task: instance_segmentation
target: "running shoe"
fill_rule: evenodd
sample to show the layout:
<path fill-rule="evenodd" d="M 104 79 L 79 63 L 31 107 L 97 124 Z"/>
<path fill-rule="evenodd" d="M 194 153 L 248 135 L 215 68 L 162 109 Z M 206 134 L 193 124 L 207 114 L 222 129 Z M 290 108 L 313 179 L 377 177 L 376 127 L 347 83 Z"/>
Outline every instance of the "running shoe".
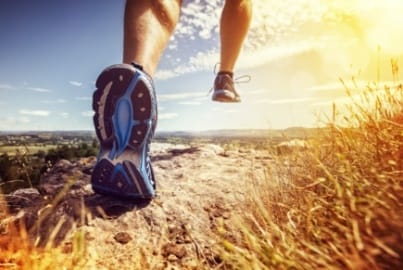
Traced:
<path fill-rule="evenodd" d="M 215 79 L 214 84 L 214 91 L 212 96 L 212 100 L 214 101 L 232 103 L 241 101 L 241 99 L 239 95 L 235 89 L 234 82 L 233 78 L 228 74 L 218 74 Z"/>
<path fill-rule="evenodd" d="M 157 104 L 155 90 L 151 77 L 146 74 L 139 65 L 117 64 L 109 67 L 102 71 L 96 82 L 96 89 L 93 96 L 94 123 L 97 137 L 100 143 L 100 149 L 92 175 L 91 182 L 94 191 L 103 194 L 135 199 L 147 199 L 155 197 L 155 180 L 149 154 L 151 141 L 157 124 Z"/>

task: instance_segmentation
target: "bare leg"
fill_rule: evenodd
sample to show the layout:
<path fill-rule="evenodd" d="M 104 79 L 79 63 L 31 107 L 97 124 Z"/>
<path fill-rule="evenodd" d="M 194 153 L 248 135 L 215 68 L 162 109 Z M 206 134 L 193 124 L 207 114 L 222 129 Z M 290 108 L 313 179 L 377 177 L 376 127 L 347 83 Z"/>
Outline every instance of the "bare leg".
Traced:
<path fill-rule="evenodd" d="M 146 72 L 153 76 L 162 54 L 173 32 L 179 18 L 181 2 L 181 0 L 131 0 L 127 0 L 126 5 L 124 23 L 124 43 L 123 62 L 128 63 L 135 62 L 143 66 Z"/>
<path fill-rule="evenodd" d="M 221 44 L 221 48 L 220 71 L 232 72 L 241 49 L 244 40 L 248 31 L 252 14 L 251 0 L 226 0 L 221 17 L 220 32 Z"/>

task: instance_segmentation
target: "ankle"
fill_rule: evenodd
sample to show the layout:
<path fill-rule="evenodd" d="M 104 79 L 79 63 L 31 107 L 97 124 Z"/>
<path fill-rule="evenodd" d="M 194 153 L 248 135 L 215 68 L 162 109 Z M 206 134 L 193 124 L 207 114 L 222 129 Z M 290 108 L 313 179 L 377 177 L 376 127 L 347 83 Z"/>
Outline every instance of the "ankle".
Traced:
<path fill-rule="evenodd" d="M 217 74 L 217 76 L 222 75 L 227 75 L 231 77 L 232 78 L 233 78 L 233 74 L 234 75 L 232 71 L 219 71 Z"/>
<path fill-rule="evenodd" d="M 136 68 L 141 69 L 139 70 L 144 71 L 144 67 L 138 63 L 134 61 L 130 63 Z"/>
<path fill-rule="evenodd" d="M 150 81 L 153 81 L 152 75 L 149 73 L 147 67 L 145 67 L 137 62 L 133 61 L 132 60 L 131 65 L 140 70 L 146 75 L 149 77 Z"/>

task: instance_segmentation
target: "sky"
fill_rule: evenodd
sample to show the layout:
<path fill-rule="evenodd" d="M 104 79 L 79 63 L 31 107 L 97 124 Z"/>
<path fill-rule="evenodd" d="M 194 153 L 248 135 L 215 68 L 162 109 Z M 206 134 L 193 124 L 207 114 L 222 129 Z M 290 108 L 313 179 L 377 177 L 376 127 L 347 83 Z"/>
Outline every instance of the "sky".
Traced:
<path fill-rule="evenodd" d="M 159 110 L 158 131 L 184 131 L 226 129 L 254 129 L 285 128 L 293 126 L 313 127 L 319 125 L 324 115 L 328 114 L 333 102 L 340 104 L 346 103 L 346 93 L 340 79 L 352 86 L 352 77 L 362 89 L 369 83 L 385 84 L 393 83 L 390 65 L 391 57 L 401 64 L 403 57 L 403 1 L 397 0 L 254 0 L 252 23 L 240 57 L 236 65 L 235 76 L 250 75 L 250 82 L 237 84 L 242 100 L 240 104 L 225 104 L 212 102 L 210 90 L 214 79 L 214 66 L 219 62 L 219 21 L 223 0 L 184 0 L 180 20 L 159 64 L 155 77 Z M 125 1 L 119 0 L 56 1 L 52 0 L 0 0 L 0 130 L 93 130 L 91 102 L 95 79 L 105 67 L 122 61 L 123 17 Z"/>

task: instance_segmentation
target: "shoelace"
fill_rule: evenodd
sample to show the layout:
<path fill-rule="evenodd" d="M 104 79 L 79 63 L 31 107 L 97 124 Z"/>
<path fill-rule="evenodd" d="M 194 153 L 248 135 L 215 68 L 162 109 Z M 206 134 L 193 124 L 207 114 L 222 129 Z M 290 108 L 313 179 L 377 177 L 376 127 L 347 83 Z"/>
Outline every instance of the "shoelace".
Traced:
<path fill-rule="evenodd" d="M 246 83 L 250 82 L 251 78 L 251 76 L 247 74 L 246 75 L 242 75 L 238 77 L 234 78 L 231 78 L 234 85 L 235 84 L 239 84 Z M 221 63 L 216 63 L 214 66 L 213 73 L 216 77 L 218 73 L 217 70 L 219 68 L 217 68 L 220 64 Z M 214 84 L 209 90 L 207 94 L 207 97 L 214 89 Z"/>
<path fill-rule="evenodd" d="M 235 78 L 232 78 L 232 82 L 235 84 L 239 84 L 246 83 L 250 82 L 251 78 L 251 76 L 247 74 L 243 75 L 242 75 Z M 209 90 L 207 94 L 208 96 L 214 89 L 214 84 Z"/>

